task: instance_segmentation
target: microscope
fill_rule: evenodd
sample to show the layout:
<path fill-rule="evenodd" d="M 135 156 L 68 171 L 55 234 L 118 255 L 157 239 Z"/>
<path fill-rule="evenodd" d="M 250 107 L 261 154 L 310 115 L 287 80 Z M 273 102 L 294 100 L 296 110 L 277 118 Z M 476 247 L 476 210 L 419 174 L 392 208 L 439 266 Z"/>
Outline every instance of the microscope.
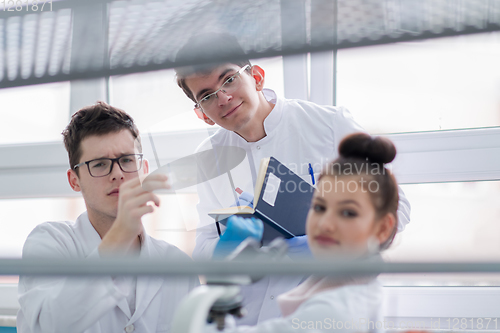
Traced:
<path fill-rule="evenodd" d="M 222 331 L 226 324 L 226 316 L 231 315 L 237 318 L 242 318 L 245 314 L 245 310 L 242 305 L 243 299 L 240 293 L 240 285 L 246 285 L 257 282 L 263 276 L 237 276 L 211 275 L 206 277 L 206 284 L 195 288 L 181 303 L 176 311 L 172 325 L 172 333 L 197 333 L 202 332 L 207 323 L 215 323 L 218 330 Z M 287 254 L 287 244 L 281 237 L 274 240 L 267 246 L 263 246 L 253 238 L 246 238 L 230 255 L 223 260 L 227 261 L 252 262 L 279 260 Z"/>

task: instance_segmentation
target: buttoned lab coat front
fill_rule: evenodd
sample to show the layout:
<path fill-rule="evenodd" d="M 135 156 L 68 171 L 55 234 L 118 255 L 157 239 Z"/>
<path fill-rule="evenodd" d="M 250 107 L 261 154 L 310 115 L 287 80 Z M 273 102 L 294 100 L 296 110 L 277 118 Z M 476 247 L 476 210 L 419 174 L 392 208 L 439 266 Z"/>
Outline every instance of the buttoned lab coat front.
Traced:
<path fill-rule="evenodd" d="M 198 277 L 171 277 L 137 276 L 135 312 L 131 313 L 125 294 L 119 289 L 114 277 L 88 277 L 82 278 L 21 276 L 19 283 L 19 300 L 21 308 L 18 314 L 17 324 L 19 333 L 68 333 L 155 332 L 169 332 L 174 312 L 179 302 L 193 288 L 199 284 Z M 62 258 L 67 259 L 76 258 L 99 259 L 98 248 L 101 238 L 89 221 L 87 213 L 82 213 L 75 222 L 46 222 L 36 227 L 28 237 L 23 249 L 23 258 Z M 174 246 L 145 235 L 141 239 L 140 259 L 165 258 L 191 260 L 186 254 Z"/>
<path fill-rule="evenodd" d="M 256 142 L 248 142 L 236 133 L 222 128 L 200 145 L 198 150 L 202 151 L 218 146 L 236 146 L 246 150 L 246 159 L 230 172 L 234 186 L 253 194 L 255 183 L 261 159 L 273 156 L 305 180 L 312 184 L 308 167 L 311 162 L 316 180 L 321 170 L 322 166 L 338 157 L 338 145 L 345 136 L 357 132 L 364 132 L 363 128 L 355 122 L 349 111 L 342 107 L 322 106 L 307 101 L 278 98 L 273 90 L 263 89 L 266 99 L 276 105 L 263 123 L 267 136 Z M 210 258 L 219 238 L 213 219 L 207 215 L 210 210 L 228 207 L 235 202 L 235 192 L 228 176 L 226 174 L 198 185 L 199 203 L 197 207 L 201 226 L 197 231 L 195 248 L 193 254 L 194 259 Z M 238 324 L 254 325 L 259 322 L 280 316 L 275 297 L 292 289 L 303 280 L 305 276 L 267 276 L 255 284 L 242 288 L 248 315 L 239 321 Z M 400 188 L 400 198 L 398 212 L 398 231 L 402 231 L 409 222 L 411 206 Z M 226 229 L 220 225 L 222 232 Z"/>

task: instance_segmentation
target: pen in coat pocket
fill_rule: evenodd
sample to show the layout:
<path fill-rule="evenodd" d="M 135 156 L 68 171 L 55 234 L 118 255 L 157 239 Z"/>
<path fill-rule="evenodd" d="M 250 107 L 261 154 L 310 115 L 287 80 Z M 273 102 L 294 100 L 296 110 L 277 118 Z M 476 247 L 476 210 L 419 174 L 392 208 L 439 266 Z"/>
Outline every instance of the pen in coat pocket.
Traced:
<path fill-rule="evenodd" d="M 309 163 L 309 172 L 311 176 L 312 181 L 312 185 L 315 185 L 315 181 L 313 169 L 311 163 Z"/>

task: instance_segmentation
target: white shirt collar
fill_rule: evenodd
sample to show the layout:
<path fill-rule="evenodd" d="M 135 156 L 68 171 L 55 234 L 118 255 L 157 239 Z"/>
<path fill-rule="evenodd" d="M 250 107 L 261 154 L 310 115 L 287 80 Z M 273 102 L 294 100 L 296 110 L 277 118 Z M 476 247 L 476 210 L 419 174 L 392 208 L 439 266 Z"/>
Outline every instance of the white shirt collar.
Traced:
<path fill-rule="evenodd" d="M 267 140 L 267 138 L 272 136 L 277 129 L 278 124 L 280 123 L 283 110 L 283 100 L 278 98 L 276 94 L 273 90 L 265 88 L 262 91 L 267 101 L 274 104 L 274 106 L 269 115 L 265 118 L 263 123 L 266 134 L 266 136 L 260 140 L 256 142 L 248 142 L 238 134 L 232 131 L 228 131 L 222 128 L 218 131 L 225 131 L 232 139 L 239 143 L 240 146 L 248 145 L 252 145 L 257 143 L 261 143 L 263 140 Z"/>
<path fill-rule="evenodd" d="M 273 90 L 269 89 L 263 89 L 264 95 L 267 101 L 274 104 L 274 106 L 270 113 L 264 120 L 264 128 L 267 136 L 271 136 L 276 130 L 281 120 L 282 115 L 283 111 L 283 99 L 278 99 L 276 94 Z"/>
<path fill-rule="evenodd" d="M 81 233 L 86 255 L 88 255 L 94 251 L 100 244 L 102 240 L 100 236 L 91 223 L 88 216 L 87 210 L 78 217 L 76 222 L 77 226 L 81 231 Z M 151 245 L 151 241 L 147 235 L 144 230 L 140 236 L 141 242 L 141 250 L 140 257 L 147 257 L 152 255 L 151 250 L 153 249 Z"/>

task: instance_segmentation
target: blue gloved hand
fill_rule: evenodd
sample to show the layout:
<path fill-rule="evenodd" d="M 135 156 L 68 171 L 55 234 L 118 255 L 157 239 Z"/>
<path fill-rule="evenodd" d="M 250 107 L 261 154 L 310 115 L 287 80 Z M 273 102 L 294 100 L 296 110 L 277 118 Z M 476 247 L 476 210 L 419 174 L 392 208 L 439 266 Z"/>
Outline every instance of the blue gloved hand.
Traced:
<path fill-rule="evenodd" d="M 294 258 L 307 258 L 312 257 L 312 254 L 308 245 L 307 240 L 307 235 L 302 235 L 304 236 L 297 236 L 289 239 L 285 239 L 286 244 L 287 242 L 288 247 L 288 251 L 287 253 L 289 257 Z"/>
<path fill-rule="evenodd" d="M 252 208 L 253 208 L 253 202 L 254 198 L 253 194 L 252 194 L 248 192 L 242 192 L 240 196 L 238 198 L 230 207 L 239 206 L 248 206 Z"/>
<path fill-rule="evenodd" d="M 216 258 L 223 258 L 229 254 L 243 241 L 247 238 L 251 237 L 259 241 L 262 239 L 264 226 L 262 221 L 256 218 L 245 218 L 234 216 L 228 218 L 225 232 L 220 238 L 218 243 L 214 250 L 213 257 Z"/>

